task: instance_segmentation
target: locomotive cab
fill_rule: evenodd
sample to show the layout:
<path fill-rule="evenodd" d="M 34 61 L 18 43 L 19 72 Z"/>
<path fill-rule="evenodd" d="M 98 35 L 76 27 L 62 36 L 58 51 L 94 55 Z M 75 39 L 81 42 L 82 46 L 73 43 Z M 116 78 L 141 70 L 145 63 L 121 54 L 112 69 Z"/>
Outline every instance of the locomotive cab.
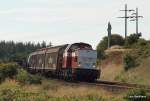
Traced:
<path fill-rule="evenodd" d="M 69 46 L 68 47 L 65 51 L 64 56 L 63 68 L 68 68 L 69 70 L 69 67 L 72 71 L 73 76 L 79 80 L 94 80 L 98 78 L 99 78 L 100 73 L 99 71 L 96 67 L 97 54 L 96 50 L 93 50 L 91 46 L 89 44 L 81 43 L 76 43 L 74 44 L 73 44 Z"/>
<path fill-rule="evenodd" d="M 98 78 L 100 74 L 99 70 L 96 68 L 96 66 L 97 52 L 94 50 L 88 50 L 80 49 L 75 52 L 76 54 L 75 58 L 76 64 L 73 64 L 72 68 L 74 69 L 74 73 L 77 79 L 81 80 L 92 81 Z"/>

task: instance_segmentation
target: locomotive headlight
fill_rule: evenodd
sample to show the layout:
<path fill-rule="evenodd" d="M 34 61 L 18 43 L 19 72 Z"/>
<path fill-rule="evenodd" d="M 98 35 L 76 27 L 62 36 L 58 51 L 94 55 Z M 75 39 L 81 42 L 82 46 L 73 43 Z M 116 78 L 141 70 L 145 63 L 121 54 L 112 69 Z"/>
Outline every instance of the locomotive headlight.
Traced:
<path fill-rule="evenodd" d="M 79 62 L 78 67 L 81 67 L 81 62 Z"/>
<path fill-rule="evenodd" d="M 96 64 L 94 62 L 93 64 L 93 68 L 96 68 Z"/>
<path fill-rule="evenodd" d="M 93 65 L 93 69 L 94 68 L 97 66 Z"/>

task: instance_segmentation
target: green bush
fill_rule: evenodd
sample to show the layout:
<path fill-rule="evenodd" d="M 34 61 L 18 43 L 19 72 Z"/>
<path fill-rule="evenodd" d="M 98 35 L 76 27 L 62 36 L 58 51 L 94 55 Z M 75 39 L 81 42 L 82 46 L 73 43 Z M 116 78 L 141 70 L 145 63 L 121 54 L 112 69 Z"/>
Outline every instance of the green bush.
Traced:
<path fill-rule="evenodd" d="M 16 75 L 16 80 L 20 82 L 22 84 L 41 84 L 41 80 L 42 80 L 41 76 L 37 75 L 33 75 L 29 74 L 26 70 L 22 69 L 21 68 L 18 72 L 17 77 Z"/>
<path fill-rule="evenodd" d="M 141 90 L 133 90 L 129 91 L 125 97 L 123 98 L 126 99 L 128 101 L 150 101 L 150 96 L 147 94 L 146 93 L 144 90 L 140 89 Z"/>
<path fill-rule="evenodd" d="M 16 74 L 17 76 L 17 71 L 20 66 L 14 63 L 9 63 L 5 64 L 0 64 L 0 81 L 6 80 L 4 79 L 6 78 L 13 78 Z"/>
<path fill-rule="evenodd" d="M 129 46 L 133 44 L 138 42 L 138 41 L 142 35 L 143 34 L 139 33 L 137 34 L 129 34 L 131 35 L 127 37 L 127 41 L 126 41 L 125 45 Z"/>
<path fill-rule="evenodd" d="M 139 51 L 139 53 L 140 57 L 144 57 L 142 58 L 149 57 L 150 55 L 150 42 L 143 39 L 139 39 L 139 40 L 136 46 L 138 47 L 136 47 Z"/>
<path fill-rule="evenodd" d="M 21 84 L 25 84 L 29 83 L 30 77 L 29 73 L 25 70 L 24 69 L 20 69 L 18 72 L 17 77 L 16 75 L 16 80 L 20 82 Z"/>
<path fill-rule="evenodd" d="M 135 67 L 135 62 L 134 57 L 129 54 L 126 54 L 123 59 L 124 67 L 125 70 L 127 70 L 131 68 Z"/>
<path fill-rule="evenodd" d="M 108 47 L 108 36 L 107 36 L 103 37 L 103 38 L 98 44 L 96 48 L 98 55 L 98 59 L 103 59 L 105 56 L 104 52 Z M 111 37 L 110 42 L 112 47 L 112 45 L 118 45 L 123 46 L 124 45 L 124 41 L 123 37 L 117 34 L 112 34 Z"/>

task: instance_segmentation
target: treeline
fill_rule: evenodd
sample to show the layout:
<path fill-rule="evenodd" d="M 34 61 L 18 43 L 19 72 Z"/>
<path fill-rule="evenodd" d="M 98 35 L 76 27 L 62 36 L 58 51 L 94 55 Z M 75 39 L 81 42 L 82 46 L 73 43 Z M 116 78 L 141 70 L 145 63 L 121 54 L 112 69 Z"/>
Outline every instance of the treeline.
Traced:
<path fill-rule="evenodd" d="M 47 45 L 45 41 L 44 41 L 40 43 L 38 42 L 39 43 L 28 42 L 24 43 L 22 42 L 6 41 L 0 41 L 0 62 L 21 62 L 26 61 L 26 59 L 29 54 L 30 53 L 38 49 L 43 48 L 47 46 L 51 46 L 51 41 L 49 45 Z"/>
<path fill-rule="evenodd" d="M 121 35 L 117 34 L 113 34 L 111 35 L 110 44 L 111 46 L 116 45 L 123 46 L 121 47 L 128 48 L 135 48 L 134 46 L 138 46 L 136 48 L 139 48 L 141 46 L 137 44 L 139 43 L 143 43 L 144 42 L 146 44 L 148 44 L 148 41 L 139 37 L 143 36 L 141 35 L 143 34 L 139 33 L 137 34 L 131 34 L 127 37 L 126 41 Z M 108 50 L 108 37 L 106 36 L 104 37 L 103 38 L 98 44 L 97 47 L 98 57 L 99 59 L 103 58 L 104 52 L 107 48 Z"/>

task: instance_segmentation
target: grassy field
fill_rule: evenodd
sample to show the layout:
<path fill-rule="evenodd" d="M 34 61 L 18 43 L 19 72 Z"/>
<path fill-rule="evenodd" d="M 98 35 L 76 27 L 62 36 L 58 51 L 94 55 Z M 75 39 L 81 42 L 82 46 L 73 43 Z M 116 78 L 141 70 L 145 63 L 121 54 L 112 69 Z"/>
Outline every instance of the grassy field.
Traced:
<path fill-rule="evenodd" d="M 34 85 L 21 85 L 17 82 L 15 80 L 11 80 L 7 79 L 6 81 L 1 84 L 0 85 L 0 101 L 38 101 L 125 101 L 123 98 L 123 97 L 125 93 L 114 94 L 113 92 L 109 92 L 99 88 L 95 87 L 79 86 L 75 86 L 67 85 L 59 81 L 53 80 L 42 80 L 42 84 Z"/>

